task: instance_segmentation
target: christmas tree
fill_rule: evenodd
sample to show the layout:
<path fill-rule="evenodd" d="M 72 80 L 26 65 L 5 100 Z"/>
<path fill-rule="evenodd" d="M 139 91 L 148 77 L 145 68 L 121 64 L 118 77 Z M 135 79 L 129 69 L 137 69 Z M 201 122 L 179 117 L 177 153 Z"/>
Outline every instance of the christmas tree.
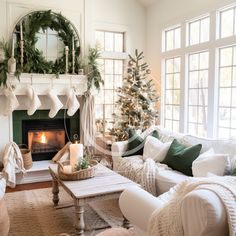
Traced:
<path fill-rule="evenodd" d="M 136 48 L 134 57 L 129 54 L 129 59 L 128 63 L 127 74 L 123 81 L 123 86 L 118 88 L 117 92 L 118 94 L 118 100 L 116 104 L 118 108 L 118 112 L 115 114 L 113 114 L 114 120 L 114 127 L 112 128 L 110 133 L 115 136 L 118 141 L 124 140 L 128 139 L 128 128 L 132 128 L 136 130 L 141 130 L 143 131 L 155 123 L 155 121 L 158 116 L 158 112 L 155 108 L 158 98 L 153 81 L 148 78 L 150 71 L 146 62 L 143 62 L 144 55 L 142 51 L 140 54 Z"/>

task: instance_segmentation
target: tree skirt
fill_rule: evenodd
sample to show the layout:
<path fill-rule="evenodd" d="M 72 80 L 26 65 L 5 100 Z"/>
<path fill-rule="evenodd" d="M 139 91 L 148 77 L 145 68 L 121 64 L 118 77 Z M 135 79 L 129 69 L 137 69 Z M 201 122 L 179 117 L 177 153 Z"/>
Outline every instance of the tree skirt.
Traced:
<path fill-rule="evenodd" d="M 60 200 L 58 208 L 53 208 L 51 188 L 41 189 L 9 193 L 5 194 L 5 198 L 10 218 L 10 229 L 9 236 L 39 236 L 68 235 L 75 235 L 74 224 L 74 207 L 72 206 L 73 202 L 70 196 L 61 188 L 59 195 Z M 85 207 L 85 213 L 86 231 L 85 235 L 94 235 L 106 229 L 104 228 L 121 226 L 123 218 L 118 205 L 118 199 L 113 200 L 94 202 L 88 206 Z"/>

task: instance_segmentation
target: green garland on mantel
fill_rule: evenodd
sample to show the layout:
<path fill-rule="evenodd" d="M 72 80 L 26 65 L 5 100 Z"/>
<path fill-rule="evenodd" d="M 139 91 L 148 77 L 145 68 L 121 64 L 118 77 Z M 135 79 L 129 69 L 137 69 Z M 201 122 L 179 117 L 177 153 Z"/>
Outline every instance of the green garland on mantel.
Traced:
<path fill-rule="evenodd" d="M 62 16 L 61 14 L 52 12 L 51 10 L 46 11 L 37 11 L 29 14 L 23 18 L 22 23 L 23 30 L 24 50 L 24 65 L 21 69 L 20 60 L 20 21 L 16 26 L 14 31 L 17 40 L 14 52 L 17 66 L 15 76 L 18 76 L 22 73 L 30 73 L 53 74 L 59 75 L 60 74 L 65 74 L 65 52 L 63 49 L 63 55 L 54 62 L 52 61 L 47 61 L 44 57 L 41 51 L 36 48 L 35 46 L 37 42 L 37 33 L 42 29 L 44 32 L 48 27 L 52 30 L 57 31 L 59 37 L 64 44 L 69 47 L 69 58 L 68 63 L 69 73 L 73 72 L 72 71 L 72 37 L 74 38 L 75 60 L 75 73 L 78 73 L 79 69 L 81 68 L 79 59 L 80 51 L 79 38 L 75 30 L 69 21 Z M 0 46 L 4 54 L 4 59 L 0 60 L 0 86 L 5 86 L 7 81 L 8 64 L 8 60 L 11 56 L 11 40 L 8 42 L 1 41 Z"/>

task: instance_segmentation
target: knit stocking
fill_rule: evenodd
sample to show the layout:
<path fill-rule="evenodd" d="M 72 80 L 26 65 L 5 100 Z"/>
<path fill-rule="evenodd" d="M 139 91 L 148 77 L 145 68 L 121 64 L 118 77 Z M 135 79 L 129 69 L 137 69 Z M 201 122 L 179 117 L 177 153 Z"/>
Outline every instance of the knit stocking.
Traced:
<path fill-rule="evenodd" d="M 71 88 L 67 93 L 68 100 L 67 101 L 67 108 L 68 106 L 67 115 L 69 116 L 73 116 L 78 109 L 79 109 L 80 105 L 80 104 L 77 99 L 76 96 L 75 92 L 73 88 Z"/>
<path fill-rule="evenodd" d="M 7 100 L 6 108 L 4 114 L 6 116 L 10 115 L 19 105 L 19 103 L 11 87 L 9 87 L 4 90 L 4 95 L 6 96 Z"/>
<path fill-rule="evenodd" d="M 51 106 L 49 114 L 50 119 L 51 118 L 55 117 L 58 112 L 63 106 L 63 105 L 57 96 L 54 89 L 51 89 L 48 93 L 48 97 L 50 98 L 51 102 Z"/>
<path fill-rule="evenodd" d="M 34 114 L 37 109 L 41 106 L 41 102 L 37 95 L 32 86 L 29 86 L 27 89 L 26 94 L 29 98 L 30 99 L 30 103 L 29 107 L 27 111 L 27 114 L 30 116 Z"/>

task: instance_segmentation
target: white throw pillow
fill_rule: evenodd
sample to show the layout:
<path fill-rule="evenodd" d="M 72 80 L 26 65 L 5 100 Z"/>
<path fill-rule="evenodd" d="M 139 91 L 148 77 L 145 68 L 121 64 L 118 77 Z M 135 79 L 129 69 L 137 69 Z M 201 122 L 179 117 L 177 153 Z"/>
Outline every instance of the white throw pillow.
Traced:
<path fill-rule="evenodd" d="M 163 143 L 158 139 L 154 137 L 150 136 L 149 135 L 146 139 L 144 146 L 143 156 L 143 160 L 145 160 L 148 158 L 150 158 L 157 162 L 159 162 L 163 161 L 168 151 L 171 144 L 170 142 L 168 143 Z"/>
<path fill-rule="evenodd" d="M 216 175 L 223 176 L 226 168 L 229 164 L 229 155 L 227 154 L 215 154 L 213 149 L 212 148 L 200 155 L 199 156 L 196 160 L 194 160 L 192 164 L 192 168 L 193 176 L 196 177 L 207 177 L 208 173 L 211 173 Z"/>

